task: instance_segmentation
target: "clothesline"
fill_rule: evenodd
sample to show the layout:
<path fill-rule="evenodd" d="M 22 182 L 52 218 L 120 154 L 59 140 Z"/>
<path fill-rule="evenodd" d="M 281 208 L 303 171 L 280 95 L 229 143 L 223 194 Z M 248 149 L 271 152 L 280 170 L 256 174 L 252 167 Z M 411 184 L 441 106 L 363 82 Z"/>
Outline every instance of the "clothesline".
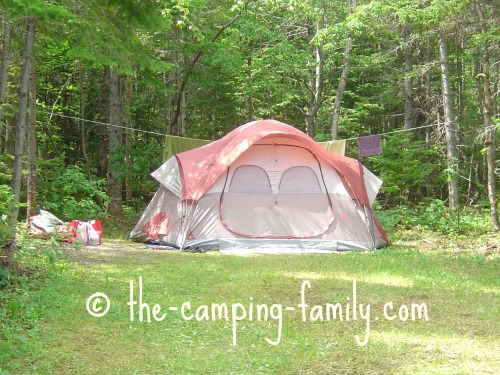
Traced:
<path fill-rule="evenodd" d="M 166 134 L 140 129 L 119 125 L 108 123 L 97 121 L 85 119 L 80 118 L 57 113 L 53 113 L 45 112 L 46 114 L 53 115 L 64 118 L 73 119 L 73 120 L 87 122 L 99 125 L 114 127 L 130 130 L 140 132 L 156 135 L 162 136 L 166 136 Z"/>
<path fill-rule="evenodd" d="M 167 136 L 167 134 L 150 131 L 124 126 L 103 122 L 92 120 L 84 119 L 77 117 L 56 113 L 52 113 L 44 112 L 47 114 L 53 115 L 78 121 L 82 121 L 92 123 L 98 125 L 109 126 L 114 127 L 146 133 L 156 135 L 163 136 Z M 397 133 L 411 131 L 430 127 L 437 126 L 438 122 L 433 124 L 427 125 L 405 129 L 400 129 L 392 131 L 381 133 L 376 133 L 382 136 Z M 341 139 L 345 141 L 358 139 L 360 137 L 354 137 L 350 138 Z"/>
<path fill-rule="evenodd" d="M 403 132 L 416 130 L 420 129 L 425 128 L 436 126 L 439 124 L 435 123 L 433 124 L 427 125 L 405 129 L 400 129 L 388 132 L 380 133 L 376 133 L 382 136 L 397 133 Z M 342 139 L 346 141 L 352 140 L 356 140 L 360 137 L 352 137 L 354 138 L 350 138 Z"/>

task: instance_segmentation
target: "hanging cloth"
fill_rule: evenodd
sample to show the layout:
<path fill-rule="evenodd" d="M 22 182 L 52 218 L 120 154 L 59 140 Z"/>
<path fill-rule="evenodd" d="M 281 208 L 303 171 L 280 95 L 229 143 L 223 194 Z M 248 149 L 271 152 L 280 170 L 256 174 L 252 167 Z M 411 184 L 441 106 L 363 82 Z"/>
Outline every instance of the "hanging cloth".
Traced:
<path fill-rule="evenodd" d="M 207 140 L 197 139 L 182 137 L 167 135 L 165 140 L 164 149 L 163 160 L 166 161 L 172 156 L 176 154 L 196 148 L 200 147 L 212 142 L 213 141 Z"/>
<path fill-rule="evenodd" d="M 368 156 L 379 155 L 381 154 L 381 143 L 380 145 L 381 137 L 380 133 L 375 135 L 371 135 L 357 138 L 357 142 L 360 156 L 364 157 Z"/>
<path fill-rule="evenodd" d="M 346 140 L 337 140 L 333 141 L 319 142 L 317 143 L 325 149 L 335 154 L 341 155 L 344 156 L 345 154 Z"/>

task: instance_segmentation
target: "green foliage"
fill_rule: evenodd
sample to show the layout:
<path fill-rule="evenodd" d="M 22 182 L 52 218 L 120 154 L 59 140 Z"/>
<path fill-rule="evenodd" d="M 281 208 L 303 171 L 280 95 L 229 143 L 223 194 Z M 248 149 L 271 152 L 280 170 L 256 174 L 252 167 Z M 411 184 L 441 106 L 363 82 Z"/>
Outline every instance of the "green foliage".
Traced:
<path fill-rule="evenodd" d="M 73 166 L 64 167 L 63 159 L 62 157 L 49 160 L 39 160 L 38 171 L 37 199 L 40 206 L 65 221 L 73 219 L 85 220 L 94 219 L 102 216 L 105 210 L 105 205 L 109 198 L 105 192 L 106 181 L 103 179 L 92 181 L 88 179 L 79 166 Z"/>
<path fill-rule="evenodd" d="M 384 181 L 381 190 L 379 201 L 384 201 L 384 206 L 390 206 L 404 204 L 417 201 L 428 193 L 441 188 L 446 183 L 446 177 L 443 173 L 444 169 L 441 156 L 437 150 L 426 148 L 425 142 L 411 139 L 412 134 L 406 133 L 397 133 L 392 135 L 384 137 L 383 152 L 380 156 L 370 158 L 365 164 Z"/>
<path fill-rule="evenodd" d="M 389 209 L 377 211 L 377 215 L 380 220 L 382 225 L 388 230 L 399 228 L 416 230 L 424 232 L 432 232 L 446 235 L 459 234 L 481 234 L 488 233 L 491 227 L 488 210 L 478 207 L 464 207 L 457 211 L 450 211 L 445 202 L 437 199 L 428 198 L 424 199 L 422 203 L 416 206 L 401 205 Z"/>
<path fill-rule="evenodd" d="M 14 232 L 14 228 L 9 225 L 9 218 L 11 204 L 13 196 L 11 192 L 10 186 L 4 185 L 0 185 L 0 249 L 7 243 L 12 236 Z"/>
<path fill-rule="evenodd" d="M 14 156 L 6 153 L 7 154 L 1 155 L 0 156 L 0 184 L 3 184 L 8 185 L 11 183 L 12 179 L 12 167 L 14 159 Z"/>
<path fill-rule="evenodd" d="M 74 15 L 66 8 L 62 6 L 53 4 L 43 0 L 7 0 L 3 6 L 5 9 L 9 10 L 10 15 L 34 15 L 37 20 L 44 22 L 52 22 L 55 20 L 66 20 L 74 17 Z"/>
<path fill-rule="evenodd" d="M 112 152 L 114 170 L 118 172 L 118 178 L 122 180 L 128 179 L 129 188 L 131 193 L 134 197 L 145 197 L 149 198 L 157 189 L 157 183 L 149 178 L 150 171 L 162 164 L 162 153 L 157 151 L 160 149 L 158 144 L 153 141 L 145 145 L 141 145 L 135 144 L 129 147 L 123 146 Z"/>

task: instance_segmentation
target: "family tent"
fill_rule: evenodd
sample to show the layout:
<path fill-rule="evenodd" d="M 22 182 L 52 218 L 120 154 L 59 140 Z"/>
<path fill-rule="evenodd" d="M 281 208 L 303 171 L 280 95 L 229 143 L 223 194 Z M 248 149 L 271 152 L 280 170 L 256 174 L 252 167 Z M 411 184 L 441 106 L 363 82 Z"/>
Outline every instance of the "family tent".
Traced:
<path fill-rule="evenodd" d="M 262 120 L 248 123 L 238 127 L 222 138 L 200 147 L 174 155 L 151 174 L 161 185 L 130 235 L 133 240 L 171 246 L 177 248 L 194 251 L 217 250 L 230 253 L 325 252 L 348 250 L 365 250 L 378 248 L 387 243 L 386 234 L 375 216 L 372 205 L 382 182 L 357 160 L 331 153 L 320 146 L 311 138 L 296 128 L 274 120 Z"/>

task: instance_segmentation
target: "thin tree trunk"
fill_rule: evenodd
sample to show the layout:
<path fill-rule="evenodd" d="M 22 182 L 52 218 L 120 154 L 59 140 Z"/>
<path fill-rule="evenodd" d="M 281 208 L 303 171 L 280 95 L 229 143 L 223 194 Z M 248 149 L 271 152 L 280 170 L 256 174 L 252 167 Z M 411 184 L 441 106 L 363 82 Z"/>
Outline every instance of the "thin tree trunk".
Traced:
<path fill-rule="evenodd" d="M 118 177 L 118 172 L 114 164 L 115 153 L 119 151 L 120 146 L 122 145 L 123 135 L 122 124 L 122 104 L 120 78 L 115 67 L 110 67 L 110 125 L 108 129 L 109 139 L 108 166 L 108 176 L 107 180 L 108 194 L 111 197 L 107 207 L 107 213 L 114 217 L 121 216 L 123 212 L 122 199 L 122 182 Z"/>
<path fill-rule="evenodd" d="M 6 102 L 7 84 L 8 77 L 10 41 L 10 24 L 7 20 L 3 20 L 2 23 L 3 28 L 2 45 L 2 51 L 0 65 L 0 153 L 3 153 L 5 150 L 5 146 L 7 142 L 7 137 L 8 133 L 7 128 L 7 124 L 2 125 L 1 123 L 4 122 L 4 115 L 3 106 Z"/>
<path fill-rule="evenodd" d="M 251 90 L 252 82 L 252 57 L 248 55 L 247 62 L 247 83 L 249 91 L 247 99 L 247 121 L 249 122 L 253 120 L 254 118 L 254 113 L 253 94 L 253 90 Z"/>
<path fill-rule="evenodd" d="M 315 118 L 318 112 L 322 102 L 323 88 L 324 83 L 323 78 L 324 67 L 323 44 L 321 41 L 317 41 L 317 44 L 315 48 L 311 48 L 315 56 L 315 68 L 309 86 L 310 87 L 309 92 L 310 92 L 306 110 L 306 129 L 307 133 L 310 137 L 314 137 L 315 127 Z M 322 0 L 318 0 L 317 6 L 320 13 L 318 22 L 315 28 L 311 26 L 309 29 L 310 44 L 313 38 L 321 32 L 324 28 L 324 8 Z"/>
<path fill-rule="evenodd" d="M 331 139 L 333 140 L 337 139 L 338 135 L 338 129 L 340 117 L 341 105 L 343 96 L 347 82 L 349 69 L 350 61 L 352 54 L 353 35 L 350 31 L 347 36 L 344 54 L 344 59 L 343 66 L 336 94 L 334 105 L 332 121 L 331 132 Z M 356 0 L 349 0 L 348 7 L 348 15 L 352 14 L 356 5 Z"/>
<path fill-rule="evenodd" d="M 80 133 L 80 146 L 84 163 L 84 168 L 86 172 L 88 178 L 91 179 L 90 163 L 87 152 L 86 145 L 86 132 L 85 119 L 86 115 L 85 108 L 84 81 L 83 83 L 84 75 L 82 66 L 81 61 L 78 61 L 78 68 L 79 90 L 79 113 L 80 121 L 79 119 Z"/>
<path fill-rule="evenodd" d="M 405 110 L 404 125 L 405 129 L 410 129 L 414 127 L 413 114 L 414 109 L 413 100 L 413 81 L 412 77 L 413 63 L 413 51 L 411 39 L 411 27 L 407 25 L 403 27 L 403 31 L 405 56 Z"/>
<path fill-rule="evenodd" d="M 449 208 L 456 211 L 459 207 L 458 173 L 458 164 L 457 145 L 454 114 L 453 101 L 449 73 L 449 60 L 448 56 L 447 43 L 443 35 L 440 35 L 439 40 L 440 61 L 443 93 L 444 123 L 446 136 L 447 150 L 448 184 L 449 202 Z"/>
<path fill-rule="evenodd" d="M 36 74 L 35 55 L 32 50 L 30 62 L 29 96 L 29 108 L 27 125 L 27 145 L 28 167 L 27 201 L 27 218 L 36 215 L 37 211 L 36 189 L 37 183 L 37 177 L 36 173 L 37 159 L 38 154 L 36 132 L 36 98 L 37 94 L 36 85 Z"/>
<path fill-rule="evenodd" d="M 460 124 L 464 116 L 464 106 L 465 84 L 465 61 L 463 57 L 459 57 L 461 58 L 457 58 L 456 66 L 457 98 L 457 113 L 456 115 Z M 466 44 L 464 35 L 459 36 L 460 42 L 460 50 L 465 51 L 467 47 Z M 458 138 L 459 144 L 461 144 L 460 139 L 460 133 Z"/>
<path fill-rule="evenodd" d="M 131 130 L 127 129 L 125 135 L 125 149 L 126 147 L 125 163 L 129 169 L 130 170 L 132 170 L 133 165 L 132 164 L 132 159 L 130 154 L 131 148 Z M 130 177 L 126 177 L 125 180 L 125 195 L 126 199 L 128 202 L 132 202 L 133 198 L 132 189 L 131 184 Z"/>
<path fill-rule="evenodd" d="M 487 40 L 484 40 L 481 50 L 482 54 L 482 69 L 483 97 L 484 138 L 484 143 L 486 150 L 487 178 L 488 195 L 490 206 L 490 214 L 494 230 L 500 232 L 500 224 L 498 214 L 498 209 L 496 193 L 495 168 L 496 155 L 496 141 L 495 137 L 496 127 L 492 121 L 492 106 L 490 82 L 489 48 Z M 487 28 L 482 9 L 480 4 L 477 0 L 475 3 L 477 12 L 479 16 L 483 35 L 487 35 Z"/>
<path fill-rule="evenodd" d="M 109 83 L 108 69 L 104 67 L 101 74 L 100 86 L 99 121 L 103 123 L 109 123 L 110 102 Z M 108 169 L 108 148 L 109 142 L 108 138 L 109 130 L 103 124 L 99 128 L 99 136 L 101 141 L 99 144 L 99 155 L 97 169 L 99 177 L 106 177 Z"/>
<path fill-rule="evenodd" d="M 187 130 L 187 94 L 185 90 L 184 90 L 182 94 L 181 105 L 180 109 L 181 108 L 178 121 L 178 130 L 177 134 L 181 134 L 180 135 L 184 134 Z"/>
<path fill-rule="evenodd" d="M 123 97 L 124 99 L 122 109 L 123 107 L 123 123 L 126 128 L 124 136 L 125 153 L 124 158 L 125 163 L 129 171 L 133 170 L 132 169 L 131 146 L 131 134 L 132 128 L 131 124 L 132 122 L 130 110 L 132 90 L 132 86 L 128 79 L 123 84 L 124 90 Z M 132 193 L 130 177 L 125 177 L 125 196 L 127 201 L 131 202 L 133 198 Z"/>
<path fill-rule="evenodd" d="M 425 75 L 425 94 L 426 98 L 425 103 L 425 124 L 427 127 L 425 128 L 426 132 L 426 137 L 425 135 L 426 143 L 426 148 L 431 149 L 431 140 L 432 130 L 430 126 L 432 121 L 431 119 L 432 113 L 432 108 L 433 106 L 431 100 L 432 92 L 431 85 L 432 79 L 431 72 L 430 68 Z M 430 47 L 427 50 L 427 57 L 430 58 Z"/>
<path fill-rule="evenodd" d="M 10 225 L 15 228 L 18 220 L 20 195 L 21 191 L 21 182 L 22 160 L 24 152 L 24 143 L 28 98 L 30 67 L 30 59 L 35 37 L 35 25 L 36 21 L 34 16 L 30 16 L 27 20 L 27 26 L 23 56 L 23 64 L 21 74 L 21 80 L 19 94 L 19 107 L 16 128 L 15 157 L 13 167 L 12 190 L 13 193 L 12 206 L 10 214 Z M 15 230 L 14 235 L 9 244 L 3 248 L 2 265 L 2 269 L 9 269 L 11 265 L 16 245 Z"/>

